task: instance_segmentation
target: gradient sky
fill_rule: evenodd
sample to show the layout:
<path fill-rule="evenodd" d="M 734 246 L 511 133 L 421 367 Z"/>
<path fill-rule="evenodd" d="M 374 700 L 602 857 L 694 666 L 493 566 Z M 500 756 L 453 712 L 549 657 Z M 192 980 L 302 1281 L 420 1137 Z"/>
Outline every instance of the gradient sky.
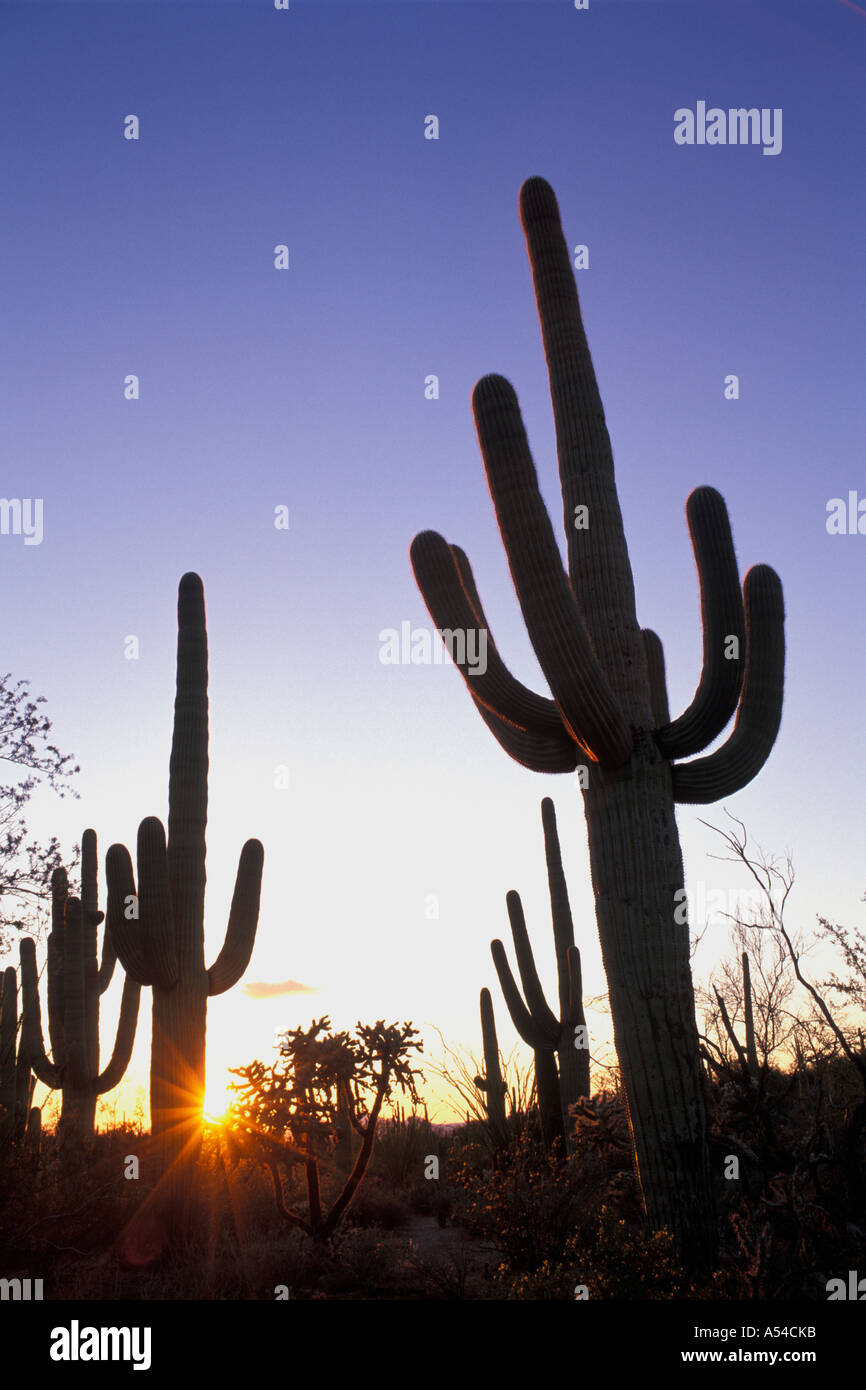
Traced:
<path fill-rule="evenodd" d="M 144 815 L 165 815 L 174 687 L 177 580 L 190 569 L 204 578 L 211 660 L 207 963 L 220 949 L 240 847 L 252 835 L 266 845 L 261 925 L 246 984 L 295 981 L 316 991 L 254 998 L 241 987 L 209 1004 L 209 1074 L 269 1053 L 274 1031 L 328 1013 L 338 1027 L 398 1017 L 479 1051 L 478 989 L 492 987 L 503 1051 L 516 1040 L 491 968 L 489 939 L 507 935 L 505 891 L 520 888 L 543 977 L 556 993 L 539 802 L 555 797 L 588 995 L 603 993 L 580 796 L 570 777 L 538 777 L 510 761 L 488 733 L 450 664 L 388 667 L 379 658 L 382 629 L 431 625 L 407 561 L 412 535 L 430 526 L 468 550 L 500 651 L 517 676 L 543 690 L 499 541 L 469 408 L 474 381 L 495 370 L 514 383 L 554 523 L 561 515 L 545 366 L 517 203 L 521 181 L 539 173 L 555 188 L 569 245 L 587 244 L 591 263 L 576 277 L 613 445 L 640 620 L 663 637 L 673 713 L 689 703 L 700 672 L 698 586 L 682 509 L 692 487 L 712 483 L 727 499 L 740 564 L 771 563 L 784 581 L 788 650 L 785 708 L 777 747 L 756 781 L 726 804 L 771 851 L 792 850 L 798 877 L 791 918 L 809 929 L 817 912 L 856 926 L 864 922 L 864 536 L 826 534 L 827 501 L 865 494 L 862 112 L 866 10 L 843 0 L 748 4 L 611 0 L 472 3 L 215 3 L 46 3 L 0 4 L 3 295 L 2 496 L 44 499 L 43 543 L 0 535 L 0 578 L 6 597 L 2 667 L 46 697 L 57 743 L 81 762 L 78 803 L 43 794 L 32 804 L 31 830 L 71 846 L 85 826 L 131 846 Z M 675 145 L 674 111 L 696 106 L 783 108 L 783 150 Z M 688 887 L 694 895 L 745 887 L 699 818 L 723 824 L 721 805 L 678 811 Z M 147 1082 L 149 992 L 125 1093 Z M 725 948 L 726 926 L 716 921 L 700 949 L 705 972 Z M 739 374 L 740 400 L 723 399 L 725 374 Z M 123 399 L 126 374 L 140 376 L 140 400 Z M 274 246 L 289 245 L 290 269 L 274 270 Z M 140 140 L 124 139 L 124 117 L 139 116 Z M 424 399 L 426 374 L 439 375 L 440 399 Z M 103 1055 L 120 985 L 104 1010 Z M 439 141 L 423 138 L 428 114 L 440 118 Z M 287 532 L 272 524 L 277 505 L 291 509 Z M 124 659 L 126 636 L 139 637 L 140 659 Z"/>

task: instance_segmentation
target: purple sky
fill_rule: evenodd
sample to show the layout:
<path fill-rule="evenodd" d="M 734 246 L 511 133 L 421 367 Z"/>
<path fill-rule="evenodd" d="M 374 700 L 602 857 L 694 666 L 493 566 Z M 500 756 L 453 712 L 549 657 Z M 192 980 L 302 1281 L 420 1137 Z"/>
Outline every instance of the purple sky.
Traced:
<path fill-rule="evenodd" d="M 515 384 L 550 511 L 560 517 L 548 384 L 516 200 L 523 179 L 541 173 L 556 190 L 568 242 L 590 248 L 577 281 L 613 445 L 641 621 L 664 639 L 672 710 L 686 706 L 700 674 L 698 587 L 682 508 L 692 487 L 712 483 L 728 501 L 741 571 L 762 560 L 778 569 L 786 593 L 788 660 L 783 729 L 759 779 L 727 804 L 770 850 L 792 850 L 799 879 L 790 912 L 809 929 L 817 911 L 856 926 L 864 917 L 863 535 L 827 535 L 827 501 L 866 489 L 864 454 L 863 178 L 859 164 L 866 13 L 850 3 L 602 3 L 418 3 L 166 4 L 4 4 L 0 13 L 3 281 L 2 496 L 43 500 L 42 544 L 0 534 L 0 580 L 7 595 L 2 666 L 46 696 L 57 742 L 81 762 L 80 802 L 38 798 L 32 830 L 71 845 L 85 826 L 132 846 L 142 816 L 165 815 L 174 682 L 176 582 L 190 568 L 205 580 L 211 657 L 208 960 L 220 949 L 240 844 L 256 834 L 267 854 L 259 938 L 247 982 L 299 981 L 317 993 L 252 1000 L 239 988 L 209 1008 L 212 1065 L 266 1055 L 273 1031 L 328 1012 L 339 1027 L 384 1016 L 439 1026 L 449 1041 L 479 1048 L 478 989 L 492 987 L 504 1050 L 514 1039 L 490 961 L 489 938 L 506 934 L 505 890 L 521 889 L 540 967 L 554 995 L 539 802 L 555 797 L 589 994 L 604 991 L 589 883 L 582 804 L 571 779 L 538 777 L 510 762 L 483 726 L 453 669 L 380 663 L 380 631 L 431 625 L 407 563 L 411 536 L 432 527 L 468 550 L 500 650 L 517 676 L 542 690 L 493 518 L 468 401 L 476 379 L 495 370 Z M 675 144 L 675 111 L 698 106 L 782 110 L 781 148 Z M 721 805 L 679 811 L 688 886 L 695 895 L 746 884 L 708 856 L 719 847 L 698 816 L 723 824 Z M 720 923 L 701 947 L 706 970 L 726 946 Z M 143 1083 L 149 1054 L 142 1029 L 131 1076 Z M 739 375 L 740 399 L 724 400 L 726 374 Z M 289 245 L 289 270 L 274 269 L 274 246 Z M 140 377 L 140 400 L 123 398 L 127 374 Z M 439 375 L 440 399 L 424 399 L 427 374 Z M 140 139 L 123 138 L 127 115 L 139 116 Z M 139 637 L 139 660 L 124 659 L 126 636 Z M 439 116 L 439 140 L 423 138 L 428 115 Z M 279 504 L 290 508 L 287 532 L 272 525 Z M 288 767 L 288 790 L 274 787 L 277 766 Z"/>

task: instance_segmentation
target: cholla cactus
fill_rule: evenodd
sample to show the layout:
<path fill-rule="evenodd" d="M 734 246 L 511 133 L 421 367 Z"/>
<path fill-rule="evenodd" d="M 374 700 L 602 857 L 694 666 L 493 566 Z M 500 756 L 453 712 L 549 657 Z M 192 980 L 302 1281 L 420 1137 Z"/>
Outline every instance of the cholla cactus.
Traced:
<path fill-rule="evenodd" d="M 602 1091 L 590 1098 L 586 1098 L 571 1106 L 571 1114 L 575 1137 L 590 1147 L 602 1151 L 615 1150 L 629 1152 L 631 1148 L 631 1138 L 626 1111 L 621 1099 L 614 1094 Z"/>

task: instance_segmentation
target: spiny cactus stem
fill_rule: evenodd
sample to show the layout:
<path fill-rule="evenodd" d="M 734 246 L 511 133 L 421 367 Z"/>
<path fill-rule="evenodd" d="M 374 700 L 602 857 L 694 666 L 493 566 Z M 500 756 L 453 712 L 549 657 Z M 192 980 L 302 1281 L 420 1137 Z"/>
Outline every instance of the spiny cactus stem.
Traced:
<path fill-rule="evenodd" d="M 707 747 L 722 731 L 736 710 L 743 681 L 745 646 L 745 617 L 736 559 L 727 508 L 720 494 L 712 487 L 699 487 L 691 493 L 687 502 L 686 513 L 700 584 L 703 643 L 703 663 L 701 679 L 691 704 L 679 718 L 656 732 L 656 741 L 663 754 L 670 759 L 687 757 Z M 736 653 L 731 645 L 732 638 L 736 644 Z"/>
<path fill-rule="evenodd" d="M 487 376 L 480 380 L 473 393 L 473 409 L 489 486 L 510 568 L 529 636 L 567 731 L 589 759 L 610 767 L 620 767 L 632 755 L 632 733 L 590 643 L 582 615 L 560 559 L 555 537 L 539 488 L 516 396 L 510 384 L 503 377 Z"/>

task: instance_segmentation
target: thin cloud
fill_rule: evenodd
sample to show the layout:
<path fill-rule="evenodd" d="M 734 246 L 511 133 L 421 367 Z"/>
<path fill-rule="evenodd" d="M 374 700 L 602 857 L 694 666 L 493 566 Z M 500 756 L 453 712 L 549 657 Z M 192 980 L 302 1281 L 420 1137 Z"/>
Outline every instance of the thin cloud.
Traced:
<path fill-rule="evenodd" d="M 318 992 L 318 987 L 307 985 L 290 979 L 283 982 L 249 982 L 243 984 L 242 991 L 248 997 L 255 999 L 261 999 L 277 997 L 285 995 Z"/>

